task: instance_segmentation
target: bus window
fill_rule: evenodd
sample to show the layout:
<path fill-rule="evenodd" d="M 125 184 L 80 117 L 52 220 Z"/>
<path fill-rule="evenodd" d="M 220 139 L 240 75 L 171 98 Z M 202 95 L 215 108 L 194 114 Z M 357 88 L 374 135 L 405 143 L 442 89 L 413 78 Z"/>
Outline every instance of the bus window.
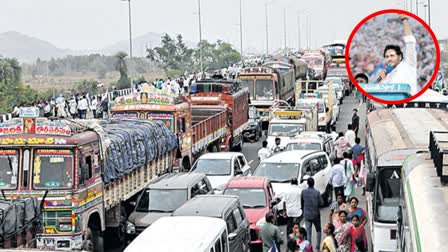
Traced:
<path fill-rule="evenodd" d="M 400 175 L 400 168 L 390 169 L 385 168 L 383 169 L 377 169 L 380 171 L 378 177 L 377 181 L 376 200 L 377 204 L 376 207 L 377 217 L 381 222 L 385 222 L 396 223 L 398 216 L 398 209 L 400 201 L 400 184 L 401 180 Z"/>

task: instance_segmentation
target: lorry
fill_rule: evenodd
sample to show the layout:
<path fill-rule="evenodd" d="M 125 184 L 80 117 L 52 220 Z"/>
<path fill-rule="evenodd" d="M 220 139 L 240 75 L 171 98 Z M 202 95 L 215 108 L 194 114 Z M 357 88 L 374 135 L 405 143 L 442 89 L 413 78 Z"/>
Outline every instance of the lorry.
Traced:
<path fill-rule="evenodd" d="M 227 105 L 218 99 L 214 104 L 208 105 L 199 105 L 193 104 L 192 100 L 185 96 L 177 96 L 167 93 L 146 84 L 144 84 L 140 92 L 135 92 L 127 96 L 117 97 L 111 111 L 112 118 L 137 118 L 150 121 L 157 120 L 161 121 L 176 135 L 179 142 L 179 147 L 174 164 L 174 170 L 189 171 L 196 158 L 206 151 L 214 152 L 228 149 L 228 143 L 225 142 L 228 134 L 228 127 L 227 129 L 228 118 Z"/>
<path fill-rule="evenodd" d="M 9 153 L 9 160 L 18 160 L 14 162 L 0 162 L 0 169 L 2 173 L 0 185 L 4 197 L 8 199 L 22 199 L 36 197 L 42 206 L 41 215 L 42 228 L 38 230 L 35 246 L 39 249 L 74 250 L 103 251 L 103 233 L 114 242 L 123 243 L 125 239 L 127 214 L 133 200 L 138 196 L 139 192 L 149 184 L 158 175 L 172 170 L 172 165 L 178 145 L 177 138 L 162 122 L 133 119 L 112 119 L 108 121 L 92 119 L 86 120 L 72 120 L 39 118 L 37 108 L 24 108 L 24 117 L 14 119 L 0 125 L 0 151 Z"/>
<path fill-rule="evenodd" d="M 266 130 L 271 119 L 270 108 L 277 100 L 284 100 L 293 104 L 294 98 L 294 86 L 295 80 L 293 67 L 289 64 L 278 62 L 269 62 L 262 66 L 246 68 L 241 71 L 237 78 L 241 82 L 241 86 L 249 88 L 250 98 L 250 103 L 255 106 L 262 122 L 262 126 L 263 130 Z"/>
<path fill-rule="evenodd" d="M 241 86 L 239 81 L 219 79 L 203 79 L 192 85 L 190 96 L 192 103 L 195 108 L 203 108 L 207 110 L 214 111 L 218 110 L 225 106 L 226 109 L 227 121 L 227 127 L 225 137 L 221 142 L 220 150 L 227 151 L 232 150 L 241 151 L 244 143 L 243 131 L 249 127 L 249 92 L 248 88 Z"/>
<path fill-rule="evenodd" d="M 308 50 L 306 51 L 305 51 L 301 58 L 307 62 L 309 67 L 313 69 L 314 75 L 309 77 L 311 78 L 309 79 L 316 80 L 324 80 L 326 77 L 327 64 L 329 60 L 326 53 L 324 51 L 320 50 Z"/>
<path fill-rule="evenodd" d="M 317 104 L 318 116 L 318 131 L 322 131 L 327 132 L 328 129 L 329 131 L 329 127 L 333 117 L 332 112 L 332 108 L 330 111 L 330 107 L 326 100 L 321 97 L 320 94 L 313 93 L 313 94 L 309 93 L 307 94 L 302 94 L 302 98 L 297 100 L 296 103 L 296 107 L 308 107 L 313 106 Z"/>

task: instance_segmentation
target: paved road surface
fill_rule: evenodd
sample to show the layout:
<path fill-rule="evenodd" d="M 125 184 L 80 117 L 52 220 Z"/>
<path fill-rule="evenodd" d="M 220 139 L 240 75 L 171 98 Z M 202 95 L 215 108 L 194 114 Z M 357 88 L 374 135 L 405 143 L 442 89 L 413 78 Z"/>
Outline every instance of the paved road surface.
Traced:
<path fill-rule="evenodd" d="M 362 140 L 362 144 L 364 144 L 365 140 L 363 125 L 365 125 L 365 106 L 360 104 L 351 96 L 345 98 L 341 108 L 339 119 L 336 125 L 337 127 L 337 132 L 341 131 L 345 132 L 347 125 L 351 122 L 352 112 L 353 108 L 358 108 L 359 112 L 361 130 L 358 132 Z M 257 156 L 257 152 L 261 145 L 263 138 L 256 143 L 245 143 L 242 151 L 245 155 L 252 169 L 254 169 L 258 166 L 259 162 Z M 321 213 L 322 227 L 328 220 L 329 208 L 327 207 L 321 209 Z M 366 210 L 366 206 L 365 197 L 362 196 L 362 190 L 359 188 L 356 195 L 360 200 L 360 206 Z M 123 251 L 123 248 L 110 248 L 105 250 L 111 252 L 116 252 Z M 285 243 L 286 245 L 286 226 L 281 226 L 281 229 L 284 236 Z M 315 236 L 315 231 L 313 228 L 313 244 L 315 244 L 316 234 Z M 286 246 L 282 246 L 281 251 L 286 251 Z M 369 232 L 367 232 L 368 238 L 369 243 L 370 241 Z M 366 230 L 370 229 L 366 225 Z M 324 238 L 325 234 L 322 234 L 322 238 Z M 107 237 L 106 239 L 106 247 L 107 245 Z"/>

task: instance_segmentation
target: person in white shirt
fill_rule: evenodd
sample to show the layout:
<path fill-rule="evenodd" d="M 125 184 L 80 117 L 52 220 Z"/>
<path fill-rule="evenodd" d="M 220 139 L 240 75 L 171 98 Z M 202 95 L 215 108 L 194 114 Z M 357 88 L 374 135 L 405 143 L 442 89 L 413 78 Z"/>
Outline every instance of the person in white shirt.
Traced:
<path fill-rule="evenodd" d="M 97 96 L 93 96 L 92 100 L 91 105 L 90 107 L 93 113 L 94 118 L 97 118 L 97 113 L 98 101 L 96 97 Z"/>
<path fill-rule="evenodd" d="M 262 143 L 262 147 L 258 152 L 258 157 L 260 161 L 264 161 L 263 160 L 268 158 L 269 157 L 271 153 L 268 148 L 267 145 L 268 147 L 268 143 L 265 139 Z"/>
<path fill-rule="evenodd" d="M 348 124 L 348 128 L 345 134 L 345 139 L 349 142 L 350 146 L 354 146 L 355 144 L 356 133 L 352 130 L 352 125 L 350 124 Z"/>
<path fill-rule="evenodd" d="M 330 181 L 333 187 L 336 196 L 337 195 L 342 195 L 344 199 L 344 187 L 346 183 L 346 179 L 344 167 L 340 164 L 341 160 L 341 159 L 336 158 L 335 160 L 335 164 L 332 166 L 331 171 L 331 176 Z"/>
<path fill-rule="evenodd" d="M 402 21 L 405 35 L 403 39 L 405 43 L 405 56 L 398 45 L 388 45 L 385 47 L 383 55 L 389 67 L 393 68 L 392 72 L 387 73 L 386 69 L 382 70 L 378 75 L 377 79 L 381 84 L 386 83 L 405 83 L 410 85 L 411 89 L 412 96 L 418 92 L 417 77 L 417 60 L 416 43 L 416 39 L 413 35 L 408 19 L 409 18 L 402 14 L 401 13 L 400 18 Z"/>
<path fill-rule="evenodd" d="M 278 195 L 279 199 L 283 200 L 283 209 L 284 213 L 287 217 L 287 233 L 291 233 L 293 227 L 295 223 L 300 223 L 302 217 L 301 196 L 303 188 L 299 187 L 297 178 L 291 178 L 291 185 L 287 191 Z"/>
<path fill-rule="evenodd" d="M 332 133 L 331 131 L 330 135 L 332 138 L 334 143 L 336 141 L 338 137 L 338 133 L 336 131 L 336 127 L 334 124 L 332 127 Z"/>
<path fill-rule="evenodd" d="M 85 94 L 80 101 L 78 103 L 78 110 L 80 111 L 79 115 L 80 119 L 86 119 L 86 116 L 88 108 L 88 104 Z"/>

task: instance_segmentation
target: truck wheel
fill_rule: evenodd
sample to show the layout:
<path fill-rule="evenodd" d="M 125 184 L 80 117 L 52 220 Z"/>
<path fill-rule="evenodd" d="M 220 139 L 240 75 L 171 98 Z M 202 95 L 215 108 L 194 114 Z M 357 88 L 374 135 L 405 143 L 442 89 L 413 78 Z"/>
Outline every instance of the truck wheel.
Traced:
<path fill-rule="evenodd" d="M 329 206 L 332 202 L 333 196 L 333 190 L 331 185 L 327 185 L 325 192 L 322 194 L 322 198 L 324 206 L 325 207 Z"/>
<path fill-rule="evenodd" d="M 93 230 L 89 227 L 86 232 L 85 240 L 83 246 L 83 250 L 97 252 L 102 252 L 104 251 L 104 247 L 103 236 L 102 236 L 100 231 L 95 231 Z"/>

